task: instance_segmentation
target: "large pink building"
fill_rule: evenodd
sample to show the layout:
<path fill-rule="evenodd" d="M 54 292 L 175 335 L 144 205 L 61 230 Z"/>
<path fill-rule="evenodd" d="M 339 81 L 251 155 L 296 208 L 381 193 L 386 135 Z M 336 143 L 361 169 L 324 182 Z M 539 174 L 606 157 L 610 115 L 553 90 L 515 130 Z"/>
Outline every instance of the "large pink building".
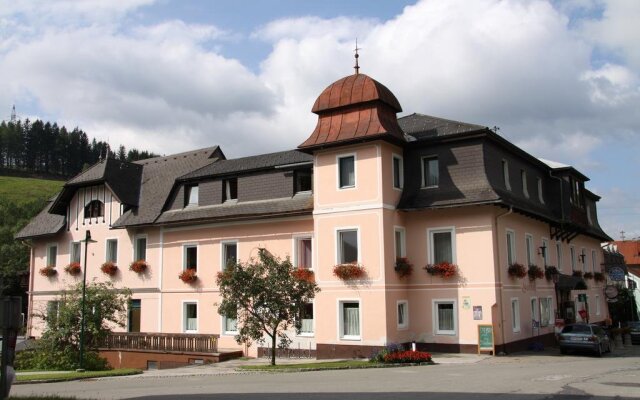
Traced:
<path fill-rule="evenodd" d="M 236 322 L 233 316 L 221 317 L 214 306 L 220 298 L 215 276 L 232 259 L 246 261 L 263 248 L 280 257 L 290 257 L 299 268 L 311 268 L 322 290 L 302 316 L 302 331 L 294 336 L 293 348 L 309 349 L 319 358 L 369 356 L 372 350 L 393 343 L 415 342 L 418 348 L 449 351 L 477 351 L 479 324 L 492 325 L 498 349 L 515 350 L 535 341 L 552 341 L 555 319 L 601 321 L 607 318 L 601 283 L 590 277 L 601 271 L 602 255 L 600 242 L 610 240 L 598 225 L 596 206 L 599 197 L 584 188 L 588 178 L 572 167 L 533 157 L 486 127 L 418 114 L 396 118 L 402 107 L 391 91 L 365 74 L 355 74 L 336 81 L 322 92 L 311 110 L 319 116 L 316 128 L 296 150 L 227 160 L 219 146 L 131 163 L 105 159 L 66 183 L 60 194 L 17 235 L 32 242 L 28 331 L 37 337 L 44 327 L 33 315 L 34 310 L 55 310 L 57 294 L 82 278 L 64 272 L 65 265 L 84 260 L 83 240 L 88 229 L 96 242 L 88 246 L 87 280 L 108 280 L 134 291 L 127 330 L 154 333 L 218 333 L 221 348 L 240 348 L 235 341 Z M 355 262 L 366 268 L 365 278 L 345 282 L 332 274 L 335 265 Z M 508 267 L 519 264 L 532 271 L 551 272 L 555 266 L 560 274 L 547 278 L 512 277 Z M 458 266 L 452 278 L 426 272 L 425 266 L 452 266 Z M 402 277 L 396 270 L 397 258 L 405 258 L 414 266 L 411 275 Z M 186 284 L 177 277 L 186 268 L 197 268 L 198 281 Z M 128 270 L 131 262 L 142 259 L 150 266 L 144 274 Z M 120 267 L 114 276 L 104 274 L 99 267 L 108 260 Z M 52 266 L 59 272 L 50 278 L 37 273 L 44 266 Z M 255 344 L 242 350 L 255 356 L 260 350 Z"/>

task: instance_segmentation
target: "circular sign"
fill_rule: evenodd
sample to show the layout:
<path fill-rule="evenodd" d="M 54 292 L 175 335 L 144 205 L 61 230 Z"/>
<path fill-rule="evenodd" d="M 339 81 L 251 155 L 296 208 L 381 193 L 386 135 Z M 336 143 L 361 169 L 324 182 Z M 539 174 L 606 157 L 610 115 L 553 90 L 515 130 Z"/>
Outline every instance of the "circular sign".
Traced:
<path fill-rule="evenodd" d="M 604 293 L 605 295 L 608 299 L 612 299 L 617 298 L 618 294 L 618 290 L 615 286 L 611 285 L 609 285 L 604 289 Z"/>
<path fill-rule="evenodd" d="M 619 267 L 611 267 L 608 272 L 609 278 L 614 281 L 624 281 L 625 273 L 623 269 Z"/>

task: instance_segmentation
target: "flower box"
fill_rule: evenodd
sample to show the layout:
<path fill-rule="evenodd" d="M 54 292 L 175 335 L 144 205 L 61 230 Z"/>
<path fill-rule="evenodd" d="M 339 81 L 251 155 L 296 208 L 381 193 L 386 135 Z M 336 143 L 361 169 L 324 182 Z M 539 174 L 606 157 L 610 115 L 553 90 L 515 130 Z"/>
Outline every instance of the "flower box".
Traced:
<path fill-rule="evenodd" d="M 544 273 L 541 268 L 536 265 L 529 265 L 527 272 L 528 275 L 530 280 L 532 281 L 537 279 L 541 279 L 545 276 Z"/>
<path fill-rule="evenodd" d="M 298 280 L 302 281 L 313 282 L 315 281 L 314 271 L 311 270 L 306 268 L 299 268 L 301 267 L 294 269 L 292 272 L 293 277 Z"/>
<path fill-rule="evenodd" d="M 133 262 L 130 264 L 129 269 L 139 274 L 145 273 L 149 266 L 145 260 L 141 259 Z"/>
<path fill-rule="evenodd" d="M 583 272 L 578 270 L 576 270 L 572 272 L 572 276 L 580 278 L 584 277 L 583 276 Z"/>
<path fill-rule="evenodd" d="M 591 272 L 586 272 L 585 274 L 584 272 L 584 276 L 583 274 L 584 279 L 592 279 L 594 278 L 594 274 Z"/>
<path fill-rule="evenodd" d="M 337 277 L 342 280 L 351 280 L 360 279 L 366 276 L 366 271 L 364 267 L 358 264 L 354 263 L 349 263 L 347 264 L 338 264 L 333 267 L 333 275 Z"/>
<path fill-rule="evenodd" d="M 556 275 L 560 274 L 559 273 L 558 269 L 554 266 L 545 266 L 544 274 L 546 279 L 546 280 L 550 281 L 553 280 L 553 276 Z"/>
<path fill-rule="evenodd" d="M 40 269 L 39 272 L 42 276 L 48 277 L 52 277 L 56 275 L 57 273 L 57 271 L 54 266 L 47 266 Z"/>
<path fill-rule="evenodd" d="M 597 282 L 604 282 L 605 280 L 605 275 L 601 272 L 595 272 L 594 275 L 594 280 Z"/>
<path fill-rule="evenodd" d="M 406 257 L 400 257 L 396 259 L 396 263 L 395 264 L 394 269 L 400 278 L 408 277 L 412 274 L 413 266 Z"/>
<path fill-rule="evenodd" d="M 458 268 L 456 264 L 451 263 L 447 262 L 440 262 L 442 263 L 431 264 L 427 265 L 424 269 L 430 274 L 435 276 L 436 275 L 440 276 L 444 278 L 450 278 L 456 276 L 458 272 Z"/>
<path fill-rule="evenodd" d="M 518 263 L 513 263 L 515 264 L 511 264 L 508 268 L 508 275 L 513 278 L 523 278 L 527 275 L 527 271 L 523 265 Z"/>
<path fill-rule="evenodd" d="M 190 268 L 183 270 L 179 275 L 179 279 L 186 283 L 192 283 L 196 281 L 198 279 L 196 269 L 194 268 Z"/>
<path fill-rule="evenodd" d="M 117 273 L 118 269 L 117 265 L 114 263 L 109 261 L 104 263 L 101 266 L 101 271 L 105 274 L 110 276 L 114 276 Z"/>
<path fill-rule="evenodd" d="M 81 268 L 80 263 L 77 262 L 73 262 L 65 266 L 65 271 L 69 274 L 74 276 L 78 275 L 82 272 Z"/>

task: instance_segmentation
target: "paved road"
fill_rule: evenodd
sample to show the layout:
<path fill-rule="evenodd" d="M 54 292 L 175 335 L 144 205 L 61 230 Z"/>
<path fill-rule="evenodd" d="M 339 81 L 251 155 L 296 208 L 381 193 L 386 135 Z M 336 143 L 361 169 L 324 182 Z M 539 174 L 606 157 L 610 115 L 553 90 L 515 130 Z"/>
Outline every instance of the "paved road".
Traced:
<path fill-rule="evenodd" d="M 503 357 L 468 359 L 464 362 L 420 367 L 287 373 L 248 373 L 232 374 L 218 367 L 219 372 L 201 373 L 191 376 L 183 371 L 181 376 L 171 373 L 49 384 L 15 385 L 12 395 L 45 394 L 71 395 L 80 398 L 105 399 L 123 399 L 128 398 L 158 400 L 181 399 L 240 399 L 281 400 L 370 399 L 374 400 L 393 399 L 453 399 L 494 400 L 498 397 L 519 400 L 548 399 L 609 399 L 640 398 L 640 345 L 634 348 L 615 352 L 600 359 L 583 355 L 561 356 L 554 350 L 542 354 L 526 353 Z"/>

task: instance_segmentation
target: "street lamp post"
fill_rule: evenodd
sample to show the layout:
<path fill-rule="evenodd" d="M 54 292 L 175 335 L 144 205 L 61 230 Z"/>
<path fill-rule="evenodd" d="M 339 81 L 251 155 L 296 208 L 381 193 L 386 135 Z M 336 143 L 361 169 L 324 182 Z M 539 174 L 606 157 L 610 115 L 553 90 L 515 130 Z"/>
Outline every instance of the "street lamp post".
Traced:
<path fill-rule="evenodd" d="M 82 307 L 81 314 L 81 329 L 80 333 L 79 354 L 79 370 L 84 372 L 84 364 L 83 360 L 84 348 L 85 318 L 86 298 L 86 286 L 87 266 L 88 244 L 97 242 L 91 239 L 91 235 L 90 230 L 86 230 L 85 243 L 84 265 L 83 272 L 82 297 L 81 306 Z"/>

